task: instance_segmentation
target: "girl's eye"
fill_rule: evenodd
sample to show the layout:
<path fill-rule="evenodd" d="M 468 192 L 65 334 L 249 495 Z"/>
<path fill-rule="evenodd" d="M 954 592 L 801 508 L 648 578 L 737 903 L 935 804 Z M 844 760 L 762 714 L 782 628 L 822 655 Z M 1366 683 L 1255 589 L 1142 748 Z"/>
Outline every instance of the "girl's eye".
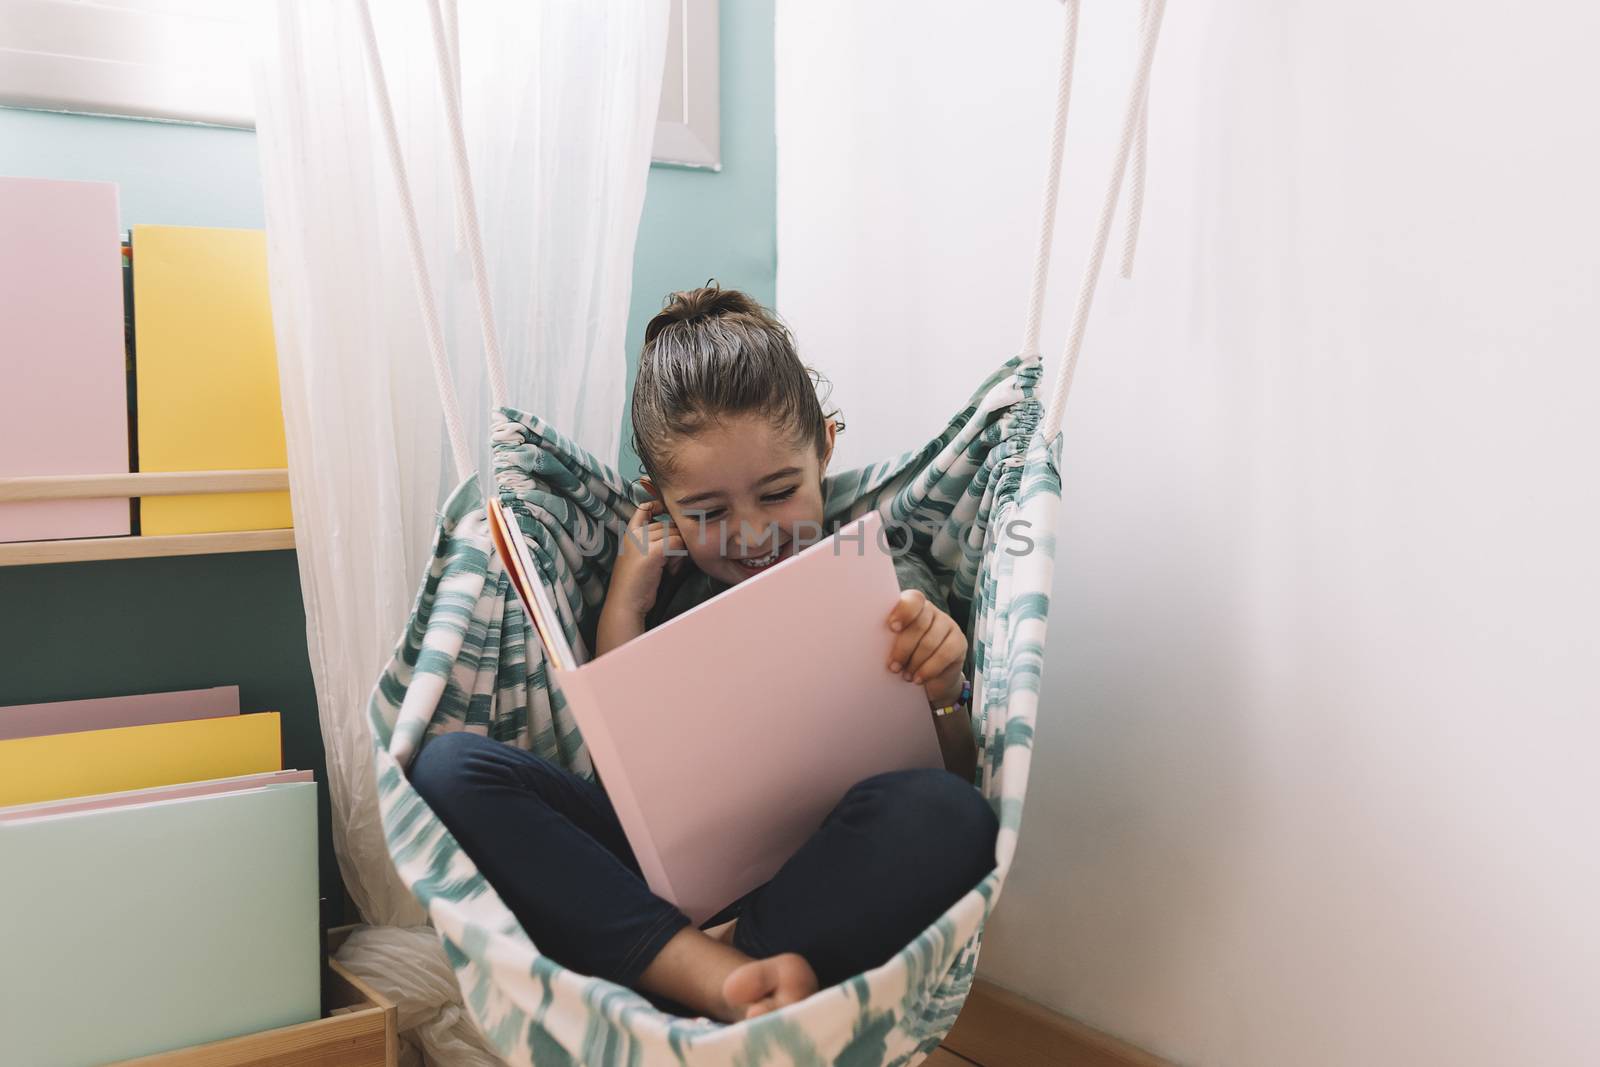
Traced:
<path fill-rule="evenodd" d="M 702 522 L 714 521 L 720 517 L 725 513 L 725 509 L 718 508 L 702 511 L 695 513 Z"/>
<path fill-rule="evenodd" d="M 796 487 L 791 487 L 778 493 L 771 494 L 763 498 L 765 501 L 775 503 L 786 500 L 792 497 L 796 491 Z"/>

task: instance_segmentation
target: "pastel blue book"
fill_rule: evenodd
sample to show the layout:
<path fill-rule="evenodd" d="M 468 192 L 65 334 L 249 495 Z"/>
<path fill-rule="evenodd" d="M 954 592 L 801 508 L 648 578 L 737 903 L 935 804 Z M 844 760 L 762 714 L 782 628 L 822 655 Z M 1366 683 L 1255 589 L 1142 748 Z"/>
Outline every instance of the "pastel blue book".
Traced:
<path fill-rule="evenodd" d="M 0 1061 L 33 1067 L 86 1067 L 317 1019 L 320 1014 L 320 959 L 315 784 L 298 782 L 254 789 L 0 823 Z"/>

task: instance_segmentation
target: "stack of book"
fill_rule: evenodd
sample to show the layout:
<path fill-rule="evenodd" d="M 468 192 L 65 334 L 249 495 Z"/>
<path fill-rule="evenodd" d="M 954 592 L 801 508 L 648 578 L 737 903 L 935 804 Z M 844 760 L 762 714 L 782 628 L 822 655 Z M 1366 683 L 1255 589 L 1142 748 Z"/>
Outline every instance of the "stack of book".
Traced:
<path fill-rule="evenodd" d="M 0 424 L 0 478 L 284 468 L 287 457 L 268 287 L 265 233 L 259 230 L 136 225 L 121 239 L 118 188 L 112 183 L 0 177 Z M 140 535 L 151 536 L 288 528 L 293 524 L 287 491 L 125 498 L 30 500 L 0 503 L 0 542 Z"/>
<path fill-rule="evenodd" d="M 0 708 L 0 1061 L 42 1067 L 101 1064 L 318 1019 L 321 1009 L 316 789 L 310 772 L 282 769 L 279 715 L 273 713 L 240 714 L 238 687 Z"/>

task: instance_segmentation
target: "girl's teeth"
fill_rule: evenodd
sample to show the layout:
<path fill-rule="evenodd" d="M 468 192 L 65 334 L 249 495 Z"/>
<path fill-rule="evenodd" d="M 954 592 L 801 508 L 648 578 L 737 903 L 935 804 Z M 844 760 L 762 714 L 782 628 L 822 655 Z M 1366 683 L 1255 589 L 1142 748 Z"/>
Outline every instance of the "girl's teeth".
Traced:
<path fill-rule="evenodd" d="M 770 564 L 776 560 L 778 553 L 776 549 L 771 553 L 761 558 L 737 560 L 737 562 L 746 568 L 751 570 L 760 569 Z"/>

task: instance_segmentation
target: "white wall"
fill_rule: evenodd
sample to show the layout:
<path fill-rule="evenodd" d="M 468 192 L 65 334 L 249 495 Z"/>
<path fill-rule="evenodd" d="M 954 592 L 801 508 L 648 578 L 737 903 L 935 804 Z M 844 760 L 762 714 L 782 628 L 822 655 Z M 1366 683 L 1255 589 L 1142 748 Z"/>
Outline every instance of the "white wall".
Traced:
<path fill-rule="evenodd" d="M 1067 419 L 1062 530 L 1036 760 L 1019 857 L 981 960 L 989 978 L 1186 1064 L 1239 1067 L 1600 1063 L 1600 791 L 1593 765 L 1600 742 L 1600 302 L 1599 11 L 1577 3 L 1172 1 L 1155 72 L 1149 200 L 1137 280 L 1105 278 Z M 983 4 L 784 0 L 778 18 L 779 300 L 808 357 L 834 378 L 850 425 L 840 455 L 849 464 L 920 444 L 1020 338 L 1060 13 L 1048 0 Z M 1059 349 L 1131 64 L 1137 4 L 1086 3 L 1047 360 Z"/>

